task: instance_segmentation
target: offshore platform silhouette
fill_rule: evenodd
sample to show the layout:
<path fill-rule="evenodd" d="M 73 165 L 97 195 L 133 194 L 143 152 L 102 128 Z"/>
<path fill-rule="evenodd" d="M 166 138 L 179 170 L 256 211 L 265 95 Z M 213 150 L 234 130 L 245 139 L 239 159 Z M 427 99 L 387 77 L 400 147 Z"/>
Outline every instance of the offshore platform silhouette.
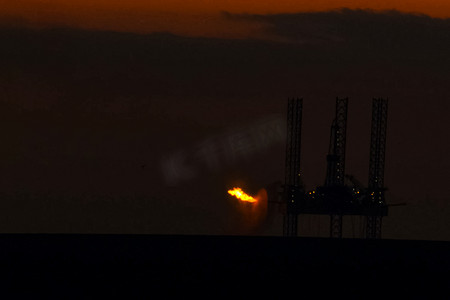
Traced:
<path fill-rule="evenodd" d="M 373 99 L 370 149 L 369 160 L 369 175 L 367 188 L 352 176 L 345 173 L 345 158 L 348 98 L 336 98 L 336 106 L 335 117 L 332 123 L 328 155 L 326 156 L 327 164 L 326 176 L 324 184 L 315 188 L 311 191 L 306 192 L 300 177 L 301 149 L 301 134 L 303 99 L 288 99 L 287 118 L 287 132 L 285 174 L 285 182 L 283 190 L 282 210 L 284 215 L 283 222 L 283 236 L 297 236 L 298 226 L 298 216 L 302 214 L 330 215 L 330 237 L 342 238 L 342 221 L 344 215 L 359 215 L 365 217 L 365 238 L 376 239 L 381 238 L 382 217 L 387 216 L 388 208 L 385 199 L 384 173 L 388 99 Z"/>

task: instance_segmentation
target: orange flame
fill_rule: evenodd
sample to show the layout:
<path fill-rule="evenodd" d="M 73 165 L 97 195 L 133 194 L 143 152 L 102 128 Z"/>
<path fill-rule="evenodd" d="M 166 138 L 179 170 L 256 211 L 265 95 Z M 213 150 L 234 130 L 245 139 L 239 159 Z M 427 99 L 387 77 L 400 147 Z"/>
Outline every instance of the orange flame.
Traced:
<path fill-rule="evenodd" d="M 241 188 L 235 187 L 231 190 L 228 190 L 228 193 L 233 196 L 234 196 L 240 200 L 242 201 L 254 203 L 255 202 L 257 202 L 257 200 L 253 197 L 245 193 Z"/>

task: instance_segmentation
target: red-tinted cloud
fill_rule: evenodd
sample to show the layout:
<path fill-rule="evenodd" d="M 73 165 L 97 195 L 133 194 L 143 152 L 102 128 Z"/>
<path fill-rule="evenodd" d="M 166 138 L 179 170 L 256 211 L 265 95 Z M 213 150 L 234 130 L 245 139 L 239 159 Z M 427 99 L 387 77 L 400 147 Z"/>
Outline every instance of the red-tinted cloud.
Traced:
<path fill-rule="evenodd" d="M 44 1 L 32 0 L 7 1 L 3 0 L 0 3 L 1 10 L 0 17 L 19 17 L 24 19 L 35 26 L 62 25 L 82 28 L 146 33 L 158 31 L 167 31 L 177 34 L 200 36 L 239 37 L 248 37 L 259 27 L 253 23 L 247 24 L 231 22 L 222 18 L 220 12 L 225 11 L 233 13 L 266 14 L 293 13 L 300 12 L 323 11 L 346 7 L 353 9 L 395 10 L 425 14 L 435 17 L 445 18 L 450 16 L 450 2 L 443 0 L 421 1 L 403 1 L 399 0 L 381 1 L 358 0 L 346 1 L 321 0 L 317 1 L 279 0 L 252 1 L 234 0 L 228 0 L 205 1 L 201 0 L 187 1 L 178 0 L 158 1 L 152 1 L 136 0 L 132 1 L 78 0 L 50 0 Z"/>

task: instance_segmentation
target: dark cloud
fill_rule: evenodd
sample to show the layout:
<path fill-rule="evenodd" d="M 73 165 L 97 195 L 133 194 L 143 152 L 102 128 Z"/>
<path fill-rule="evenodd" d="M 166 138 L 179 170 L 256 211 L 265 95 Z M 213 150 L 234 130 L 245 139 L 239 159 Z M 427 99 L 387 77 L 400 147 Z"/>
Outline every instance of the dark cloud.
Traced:
<path fill-rule="evenodd" d="M 408 202 L 407 209 L 393 208 L 390 218 L 386 218 L 386 237 L 449 239 L 450 232 L 434 230 L 439 223 L 446 222 L 449 209 L 442 198 L 450 192 L 446 183 L 450 166 L 448 137 L 449 119 L 449 21 L 421 15 L 344 9 L 330 12 L 271 15 L 230 15 L 226 17 L 267 23 L 265 31 L 248 40 L 181 37 L 168 33 L 138 34 L 80 30 L 68 28 L 39 29 L 17 26 L 5 26 L 0 31 L 0 88 L 2 133 L 3 139 L 0 187 L 6 192 L 52 193 L 58 195 L 73 195 L 97 203 L 98 207 L 85 206 L 89 217 L 83 217 L 83 209 L 65 209 L 63 204 L 55 205 L 49 217 L 30 221 L 38 232 L 59 226 L 57 215 L 62 214 L 74 224 L 59 227 L 82 231 L 114 231 L 116 221 L 123 225 L 123 232 L 223 233 L 232 228 L 233 212 L 225 192 L 229 184 L 240 180 L 256 191 L 262 186 L 284 178 L 284 145 L 280 143 L 259 154 L 209 173 L 199 174 L 195 179 L 174 188 L 165 187 L 161 167 L 161 157 L 192 148 L 214 137 L 249 125 L 272 114 L 285 114 L 287 97 L 298 96 L 304 98 L 302 165 L 306 185 L 321 184 L 325 175 L 325 158 L 335 96 L 348 96 L 350 101 L 347 160 L 348 171 L 364 182 L 367 177 L 371 98 L 381 96 L 390 97 L 386 177 L 391 202 Z M 20 206 L 9 203 L 2 212 L 21 216 L 16 224 L 11 217 L 4 227 L 11 231 L 28 230 Z M 136 198 L 131 209 L 126 211 L 117 203 L 95 202 L 93 194 Z M 417 199 L 431 198 L 427 215 L 436 217 L 423 218 L 422 222 L 430 222 L 428 231 L 405 216 L 417 213 L 425 205 Z M 148 211 L 153 221 L 147 224 L 144 211 Z M 102 207 L 108 210 L 107 217 L 100 212 Z M 135 216 L 135 222 L 125 221 Z"/>
<path fill-rule="evenodd" d="M 426 15 L 405 13 L 393 10 L 389 11 L 355 10 L 343 8 L 344 9 L 321 12 L 296 13 L 265 15 L 237 14 L 224 13 L 224 17 L 235 20 L 249 20 L 266 23 L 266 33 L 288 39 L 292 41 L 331 42 L 343 42 L 355 45 L 359 43 L 367 43 L 372 46 L 398 46 L 402 47 L 417 46 L 421 48 L 426 44 L 431 47 L 438 45 L 448 45 L 450 38 L 450 19 L 433 18 Z"/>

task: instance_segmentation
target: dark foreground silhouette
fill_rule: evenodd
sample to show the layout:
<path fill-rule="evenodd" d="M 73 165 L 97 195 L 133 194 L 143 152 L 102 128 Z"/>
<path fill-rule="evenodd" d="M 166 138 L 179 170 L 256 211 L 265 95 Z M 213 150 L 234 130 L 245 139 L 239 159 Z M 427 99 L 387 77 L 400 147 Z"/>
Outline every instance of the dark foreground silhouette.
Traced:
<path fill-rule="evenodd" d="M 32 296 L 44 293 L 46 297 L 79 298 L 89 298 L 108 297 L 123 294 L 134 297 L 141 296 L 151 296 L 158 292 L 186 294 L 193 289 L 202 292 L 214 291 L 214 296 L 245 290 L 264 295 L 268 290 L 287 295 L 293 290 L 299 293 L 312 292 L 316 295 L 327 293 L 347 295 L 368 295 L 390 293 L 394 290 L 409 294 L 419 292 L 430 293 L 447 288 L 450 268 L 450 242 L 419 241 L 301 238 L 231 236 L 126 235 L 0 234 L 1 271 L 6 279 L 2 283 L 5 293 L 26 293 Z"/>

